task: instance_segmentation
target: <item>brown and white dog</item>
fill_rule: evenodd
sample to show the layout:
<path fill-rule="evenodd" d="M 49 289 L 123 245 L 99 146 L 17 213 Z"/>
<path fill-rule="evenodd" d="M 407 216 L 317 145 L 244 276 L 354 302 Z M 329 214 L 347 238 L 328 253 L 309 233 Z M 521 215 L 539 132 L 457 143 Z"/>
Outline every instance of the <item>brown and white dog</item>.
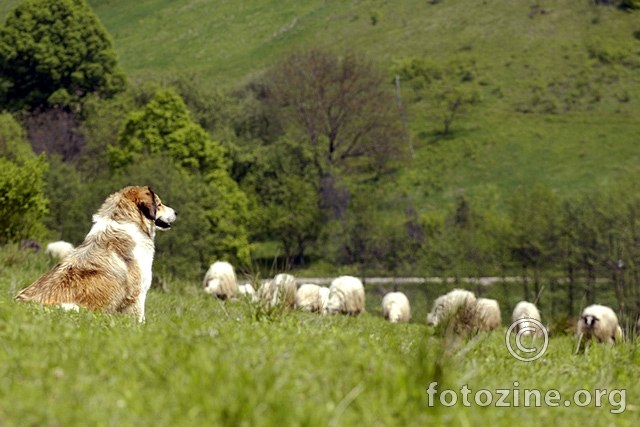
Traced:
<path fill-rule="evenodd" d="M 151 285 L 155 230 L 168 230 L 178 214 L 174 209 L 163 205 L 159 197 L 148 187 L 129 186 L 109 196 L 93 218 L 93 226 L 82 244 L 60 263 L 16 296 L 17 301 L 32 301 L 42 304 L 60 306 L 67 309 L 82 307 L 106 313 L 123 313 L 133 315 L 141 322 L 145 320 L 145 299 Z"/>

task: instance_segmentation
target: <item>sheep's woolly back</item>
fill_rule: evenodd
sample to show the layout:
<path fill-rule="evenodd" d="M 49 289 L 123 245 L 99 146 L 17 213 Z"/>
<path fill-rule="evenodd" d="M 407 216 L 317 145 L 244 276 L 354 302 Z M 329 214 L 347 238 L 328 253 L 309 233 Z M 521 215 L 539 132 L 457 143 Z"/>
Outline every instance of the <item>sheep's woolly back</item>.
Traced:
<path fill-rule="evenodd" d="M 325 312 L 328 303 L 330 292 L 330 291 L 328 287 L 320 287 L 319 291 L 320 295 L 321 303 L 321 312 Z"/>
<path fill-rule="evenodd" d="M 361 281 L 357 278 L 352 276 L 342 276 L 333 280 L 329 288 L 330 291 L 325 312 L 329 314 L 335 314 L 340 313 L 342 314 L 357 315 L 365 311 L 365 295 L 364 288 Z"/>
<path fill-rule="evenodd" d="M 448 293 L 439 297 L 434 301 L 434 305 L 431 312 L 427 315 L 427 323 L 434 326 L 438 324 L 443 320 L 453 316 L 458 316 L 465 322 L 472 320 L 476 297 L 472 292 L 459 289 L 454 289 Z"/>
<path fill-rule="evenodd" d="M 74 246 L 70 243 L 65 241 L 58 241 L 49 243 L 46 247 L 45 252 L 51 256 L 60 260 L 64 259 L 74 250 Z"/>
<path fill-rule="evenodd" d="M 501 326 L 501 314 L 498 302 L 494 299 L 478 298 L 474 308 L 474 327 L 482 331 L 491 331 Z"/>
<path fill-rule="evenodd" d="M 618 340 L 623 340 L 622 330 L 619 325 L 617 316 L 611 308 L 601 305 L 595 304 L 585 308 L 578 323 L 577 335 L 589 339 L 594 338 L 599 342 L 606 342 L 613 344 Z"/>
<path fill-rule="evenodd" d="M 541 316 L 536 306 L 532 303 L 525 301 L 520 301 L 515 307 L 512 316 L 512 323 L 516 322 L 522 319 L 530 318 L 541 322 Z M 532 335 L 531 328 L 536 329 L 535 335 L 539 337 L 543 335 L 543 332 L 536 325 L 531 322 L 521 321 L 514 329 L 516 333 L 523 329 L 530 329 L 522 333 L 522 335 Z"/>
<path fill-rule="evenodd" d="M 266 282 L 258 289 L 258 299 L 269 306 L 274 307 L 282 303 L 288 308 L 294 308 L 296 301 L 296 292 L 297 288 L 294 275 L 282 273 L 275 276 L 274 279 Z"/>
<path fill-rule="evenodd" d="M 203 283 L 205 292 L 221 299 L 228 299 L 235 298 L 238 291 L 238 287 L 235 273 L 233 267 L 229 262 L 219 261 L 211 265 L 205 276 Z"/>
<path fill-rule="evenodd" d="M 296 307 L 302 311 L 317 312 L 321 311 L 322 307 L 322 297 L 320 291 L 321 287 L 317 285 L 313 284 L 302 284 L 298 289 L 296 293 Z"/>
<path fill-rule="evenodd" d="M 410 304 L 408 299 L 404 293 L 400 292 L 390 292 L 385 295 L 382 301 L 382 312 L 385 319 L 393 323 L 399 323 L 397 322 L 405 323 L 409 322 L 410 316 Z"/>
<path fill-rule="evenodd" d="M 240 295 L 250 299 L 253 301 L 255 298 L 255 290 L 251 284 L 246 284 L 242 285 L 238 285 L 238 295 Z"/>

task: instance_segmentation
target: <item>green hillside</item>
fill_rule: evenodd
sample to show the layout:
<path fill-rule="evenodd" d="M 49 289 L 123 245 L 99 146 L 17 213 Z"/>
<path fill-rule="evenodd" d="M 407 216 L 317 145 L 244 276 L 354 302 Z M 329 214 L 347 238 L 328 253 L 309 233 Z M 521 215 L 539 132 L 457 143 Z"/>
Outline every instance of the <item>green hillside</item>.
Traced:
<path fill-rule="evenodd" d="M 125 69 L 134 76 L 160 75 L 186 69 L 198 69 L 216 85 L 233 85 L 270 64 L 291 49 L 317 45 L 339 49 L 355 48 L 366 52 L 386 70 L 399 58 L 421 56 L 444 60 L 455 56 L 475 60 L 483 87 L 483 102 L 470 115 L 454 124 L 454 138 L 431 145 L 435 123 L 425 116 L 422 104 L 411 104 L 411 91 L 404 90 L 410 116 L 410 128 L 419 158 L 398 178 L 421 204 L 423 194 L 457 194 L 460 187 L 471 193 L 478 183 L 493 182 L 508 193 L 516 186 L 538 180 L 564 192 L 587 189 L 608 182 L 621 172 L 636 169 L 638 155 L 634 144 L 640 131 L 637 113 L 640 109 L 640 42 L 633 34 L 640 29 L 638 15 L 619 10 L 568 1 L 530 2 L 451 0 L 432 5 L 421 1 L 308 2 L 244 2 L 95 1 L 91 3 L 113 37 Z M 572 109 L 554 114 L 526 114 L 515 111 L 533 97 L 532 85 L 557 85 L 558 89 L 548 89 L 548 97 L 560 104 L 579 90 L 578 84 L 595 87 L 602 93 L 600 101 L 592 103 L 580 98 Z M 605 64 L 589 58 L 589 48 L 604 50 L 624 49 L 629 65 Z M 437 188 L 426 187 L 420 176 L 437 175 Z M 372 25 L 372 16 L 378 16 L 376 24 Z"/>
<path fill-rule="evenodd" d="M 462 189 L 472 193 L 478 184 L 493 183 L 507 194 L 517 186 L 535 181 L 546 183 L 563 193 L 589 189 L 609 182 L 619 174 L 637 169 L 636 139 L 640 133 L 640 43 L 638 14 L 611 7 L 594 6 L 588 2 L 559 1 L 531 2 L 452 0 L 428 3 L 414 0 L 401 2 L 379 1 L 343 2 L 312 1 L 280 2 L 250 1 L 233 2 L 148 0 L 133 2 L 121 0 L 95 0 L 90 2 L 112 36 L 122 64 L 132 78 L 153 78 L 187 70 L 198 71 L 215 86 L 230 87 L 271 64 L 292 49 L 314 46 L 362 50 L 387 70 L 399 59 L 418 55 L 442 61 L 455 57 L 475 62 L 482 89 L 482 102 L 469 116 L 456 120 L 453 137 L 444 142 L 433 137 L 437 124 L 427 118 L 423 104 L 415 102 L 407 85 L 403 99 L 410 115 L 410 128 L 418 159 L 393 178 L 392 186 L 402 183 L 421 205 L 425 195 L 437 195 L 435 202 Z M 0 16 L 5 16 L 17 2 L 9 0 L 0 4 Z"/>

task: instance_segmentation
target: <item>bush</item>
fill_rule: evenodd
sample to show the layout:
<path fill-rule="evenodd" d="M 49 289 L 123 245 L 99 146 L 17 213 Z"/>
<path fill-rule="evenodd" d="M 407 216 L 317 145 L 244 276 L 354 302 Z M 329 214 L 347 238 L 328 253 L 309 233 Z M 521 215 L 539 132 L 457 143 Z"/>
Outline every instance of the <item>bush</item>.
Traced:
<path fill-rule="evenodd" d="M 0 116 L 0 217 L 2 221 L 0 228 L 0 244 L 5 244 L 9 242 L 17 242 L 23 239 L 39 237 L 45 231 L 41 220 L 47 209 L 47 200 L 44 195 L 42 177 L 48 167 L 44 155 L 36 157 L 24 139 L 24 132 L 16 121 L 9 114 L 3 113 Z"/>
<path fill-rule="evenodd" d="M 97 92 L 108 98 L 126 87 L 126 75 L 117 63 L 117 56 L 107 32 L 91 9 L 84 0 L 29 0 L 20 3 L 8 16 L 4 26 L 0 28 L 0 83 L 0 105 L 12 111 L 25 109 L 30 111 L 40 108 L 47 109 L 55 105 L 74 106 L 88 93 Z"/>

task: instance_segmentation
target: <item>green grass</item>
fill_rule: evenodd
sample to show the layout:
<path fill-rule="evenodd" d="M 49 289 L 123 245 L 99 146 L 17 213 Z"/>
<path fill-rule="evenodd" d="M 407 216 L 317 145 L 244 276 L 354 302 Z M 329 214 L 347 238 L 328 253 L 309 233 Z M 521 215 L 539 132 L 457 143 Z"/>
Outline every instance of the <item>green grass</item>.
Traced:
<path fill-rule="evenodd" d="M 386 323 L 370 306 L 380 301 L 369 289 L 367 313 L 357 318 L 288 312 L 270 319 L 255 320 L 255 308 L 247 303 L 224 303 L 206 296 L 195 283 L 171 283 L 171 294 L 151 290 L 147 303 L 147 322 L 141 325 L 123 316 L 72 312 L 13 302 L 13 295 L 49 268 L 51 262 L 43 255 L 29 255 L 5 248 L 0 269 L 0 426 L 61 426 L 322 425 L 541 425 L 636 425 L 640 398 L 640 346 L 634 341 L 614 347 L 595 345 L 585 354 L 574 355 L 575 340 L 569 336 L 552 337 L 545 357 L 528 364 L 511 358 L 504 345 L 504 329 L 463 342 L 438 337 L 419 320 L 406 326 Z M 483 407 L 457 405 L 450 408 L 437 404 L 431 408 L 425 389 L 436 380 L 440 391 L 447 389 L 459 390 L 466 384 L 472 391 L 520 388 L 523 397 L 524 389 L 559 390 L 563 401 L 579 389 L 626 389 L 626 411 L 616 416 L 609 411 L 620 409 L 618 397 L 611 406 L 605 397 L 602 407 L 545 407 Z M 411 297 L 415 312 L 429 302 Z"/>

